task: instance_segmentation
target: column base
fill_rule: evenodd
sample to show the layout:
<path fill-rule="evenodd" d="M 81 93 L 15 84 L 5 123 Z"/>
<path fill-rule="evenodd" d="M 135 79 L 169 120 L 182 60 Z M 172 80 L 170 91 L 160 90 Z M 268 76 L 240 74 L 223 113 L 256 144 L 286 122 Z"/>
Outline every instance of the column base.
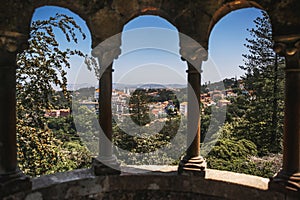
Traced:
<path fill-rule="evenodd" d="M 101 157 L 93 158 L 92 163 L 92 168 L 94 172 L 94 174 L 98 176 L 101 175 L 117 175 L 121 173 L 120 164 L 117 160 L 115 156 L 110 156 L 112 157 Z"/>
<path fill-rule="evenodd" d="M 17 193 L 23 191 L 21 192 L 30 191 L 32 188 L 32 182 L 31 182 L 29 177 L 23 174 L 21 170 L 18 170 L 15 172 L 3 175 L 0 175 L 0 199 L 11 194 Z"/>
<path fill-rule="evenodd" d="M 186 156 L 181 159 L 181 160 L 178 167 L 178 174 L 183 175 L 194 175 L 198 176 L 205 177 L 206 162 L 205 161 L 202 156 L 192 157 Z"/>
<path fill-rule="evenodd" d="M 269 188 L 272 190 L 276 190 L 285 193 L 289 196 L 299 198 L 300 196 L 300 173 L 289 173 L 282 171 L 281 171 L 278 173 L 272 178 L 271 179 L 269 183 Z"/>

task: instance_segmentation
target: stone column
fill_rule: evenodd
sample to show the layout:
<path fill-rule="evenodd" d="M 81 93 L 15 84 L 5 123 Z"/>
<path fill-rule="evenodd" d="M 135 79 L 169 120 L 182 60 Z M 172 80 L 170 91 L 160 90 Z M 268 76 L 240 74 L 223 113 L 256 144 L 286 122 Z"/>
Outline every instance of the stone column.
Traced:
<path fill-rule="evenodd" d="M 26 47 L 26 37 L 20 33 L 12 32 L 0 31 L 0 196 L 15 192 L 19 190 L 25 190 L 31 188 L 31 184 L 29 178 L 22 173 L 18 167 L 17 162 L 16 130 L 16 56 L 19 51 Z"/>
<path fill-rule="evenodd" d="M 205 173 L 206 163 L 202 156 L 200 156 L 200 84 L 201 82 L 200 73 L 193 65 L 188 62 L 188 71 L 187 69 L 188 77 L 188 115 L 187 120 L 188 118 L 187 127 L 187 148 L 186 155 L 182 159 L 179 164 L 178 171 L 179 174 L 188 174 L 199 175 L 204 177 Z"/>
<path fill-rule="evenodd" d="M 120 174 L 120 165 L 117 161 L 116 157 L 113 155 L 112 144 L 112 111 L 111 107 L 112 87 L 112 71 L 113 73 L 112 64 L 113 60 L 117 58 L 120 53 L 120 38 L 118 37 L 116 38 L 111 38 L 108 40 L 103 42 L 95 48 L 93 50 L 93 56 L 97 57 L 100 68 L 99 71 L 99 122 L 100 126 L 99 141 L 99 156 L 93 160 L 93 168 L 96 175 Z"/>
<path fill-rule="evenodd" d="M 187 147 L 186 154 L 181 160 L 178 167 L 178 174 L 197 175 L 201 176 L 205 176 L 206 163 L 202 156 L 200 156 L 200 94 L 201 78 L 200 77 L 202 60 L 206 60 L 207 56 L 206 50 L 202 48 L 199 44 L 190 38 L 184 35 L 180 35 L 180 54 L 182 55 L 182 59 L 187 61 L 188 67 L 187 74 L 188 72 L 188 98 L 187 137 Z"/>
<path fill-rule="evenodd" d="M 281 171 L 271 180 L 270 185 L 271 188 L 280 188 L 285 190 L 283 191 L 291 191 L 300 194 L 300 35 L 295 35 L 291 36 L 281 37 L 274 38 L 276 42 L 274 48 L 275 52 L 282 56 L 285 56 L 286 63 L 285 74 L 285 113 L 284 126 L 283 149 L 283 167 Z"/>

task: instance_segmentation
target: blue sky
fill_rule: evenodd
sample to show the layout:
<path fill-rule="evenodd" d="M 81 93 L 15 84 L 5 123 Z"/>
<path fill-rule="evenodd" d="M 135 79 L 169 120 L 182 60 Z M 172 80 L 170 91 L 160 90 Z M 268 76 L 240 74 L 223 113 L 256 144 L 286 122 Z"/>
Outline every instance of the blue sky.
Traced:
<path fill-rule="evenodd" d="M 186 63 L 181 60 L 179 54 L 179 46 L 178 35 L 176 28 L 163 18 L 156 16 L 141 16 L 129 22 L 124 28 L 122 38 L 122 53 L 114 63 L 114 82 L 127 83 L 139 83 L 137 82 L 149 83 L 149 82 L 162 84 L 167 83 L 175 83 L 184 84 L 186 81 Z M 248 52 L 244 46 L 245 38 L 250 36 L 246 29 L 254 26 L 253 20 L 258 16 L 261 16 L 261 11 L 253 8 L 248 8 L 232 12 L 221 19 L 212 30 L 209 42 L 209 60 L 203 63 L 202 70 L 203 68 L 202 82 L 212 81 L 213 82 L 225 78 L 238 77 L 245 73 L 237 67 L 243 64 L 242 55 Z M 64 38 L 61 33 L 57 34 L 58 39 L 61 43 L 61 48 L 76 48 L 86 53 L 90 53 L 91 49 L 91 39 L 89 31 L 84 21 L 69 10 L 57 7 L 48 6 L 36 9 L 32 20 L 42 19 L 46 19 L 58 12 L 72 16 L 81 27 L 88 37 L 85 40 L 79 39 L 78 44 L 65 42 Z M 87 71 L 82 59 L 73 57 L 70 61 L 72 66 L 68 73 L 68 82 L 72 84 L 79 84 L 83 83 L 96 84 L 97 82 L 93 73 Z"/>

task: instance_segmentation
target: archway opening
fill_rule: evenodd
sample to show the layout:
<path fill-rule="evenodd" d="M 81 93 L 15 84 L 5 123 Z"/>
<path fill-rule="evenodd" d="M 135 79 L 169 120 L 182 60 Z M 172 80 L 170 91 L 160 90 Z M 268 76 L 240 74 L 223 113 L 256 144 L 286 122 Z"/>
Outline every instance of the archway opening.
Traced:
<path fill-rule="evenodd" d="M 146 15 L 142 15 L 132 20 L 124 26 L 122 34 L 121 54 L 114 62 L 112 104 L 115 153 L 120 160 L 126 164 L 165 164 L 165 165 L 178 163 L 180 157 L 184 152 L 186 148 L 186 138 L 185 134 L 186 128 L 187 102 L 187 83 L 186 74 L 187 64 L 181 60 L 179 52 L 179 34 L 176 28 L 166 20 L 158 16 Z"/>
<path fill-rule="evenodd" d="M 266 12 L 255 8 L 246 8 L 231 12 L 222 18 L 214 27 L 211 33 L 209 43 L 209 53 L 219 70 L 222 80 L 215 80 L 224 82 L 225 90 L 217 94 L 218 83 L 214 83 L 208 82 L 204 84 L 204 93 L 206 88 L 211 91 L 212 98 L 217 97 L 217 104 L 227 104 L 227 109 L 226 122 L 220 131 L 223 136 L 219 140 L 216 145 L 208 155 L 209 167 L 218 169 L 222 169 L 268 177 L 273 175 L 280 169 L 282 160 L 281 145 L 283 130 L 283 116 L 284 60 L 277 55 L 273 50 L 272 29 L 270 20 Z M 204 74 L 209 70 L 209 66 L 204 66 Z M 233 149 L 240 149 L 238 154 L 235 154 Z M 205 125 L 205 116 L 202 119 L 202 125 Z M 205 112 L 209 115 L 210 109 Z M 238 167 L 243 165 L 243 169 Z"/>
<path fill-rule="evenodd" d="M 76 74 L 83 62 L 85 55 L 90 51 L 91 43 L 91 38 L 89 30 L 84 21 L 79 16 L 67 9 L 54 6 L 45 6 L 36 9 L 33 15 L 31 24 L 29 44 L 29 48 L 19 54 L 17 62 L 18 66 L 17 71 L 17 121 L 18 159 L 20 169 L 30 176 L 37 176 L 62 171 L 72 170 L 83 167 L 88 167 L 91 159 L 90 154 L 82 144 L 76 129 L 71 115 L 72 95 L 76 94 L 72 83 L 76 82 Z"/>

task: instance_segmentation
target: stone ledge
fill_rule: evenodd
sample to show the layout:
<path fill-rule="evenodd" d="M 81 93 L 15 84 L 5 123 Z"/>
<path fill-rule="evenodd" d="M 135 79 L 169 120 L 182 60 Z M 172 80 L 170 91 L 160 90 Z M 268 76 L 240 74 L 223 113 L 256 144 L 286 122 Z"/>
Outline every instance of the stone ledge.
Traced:
<path fill-rule="evenodd" d="M 195 199 L 199 198 L 206 199 L 241 199 L 245 200 L 260 199 L 277 199 L 275 200 L 285 199 L 285 195 L 275 191 L 268 190 L 268 185 L 269 179 L 248 175 L 209 169 L 206 170 L 206 177 L 177 175 L 177 166 L 155 166 L 122 166 L 122 175 L 94 176 L 92 169 L 83 169 L 43 176 L 32 179 L 33 184 L 33 188 L 31 192 L 26 194 L 26 200 L 36 199 L 37 200 L 42 199 L 46 200 L 63 199 L 98 199 L 113 198 L 114 196 L 123 197 L 127 199 L 133 199 L 144 195 L 147 200 L 160 194 L 164 194 L 165 199 L 176 199 L 177 196 L 183 199 L 188 198 Z"/>
<path fill-rule="evenodd" d="M 270 179 L 251 175 L 232 172 L 228 171 L 224 171 L 211 169 L 206 169 L 206 174 L 205 179 L 210 180 L 220 181 L 237 184 L 249 187 L 251 187 L 263 190 L 267 190 Z M 122 175 L 128 175 L 146 173 L 156 174 L 160 174 L 164 173 L 164 176 L 168 174 L 173 175 L 177 174 L 177 170 L 178 166 L 154 165 L 130 165 L 132 166 L 127 166 L 122 168 L 123 172 L 122 171 Z"/>

